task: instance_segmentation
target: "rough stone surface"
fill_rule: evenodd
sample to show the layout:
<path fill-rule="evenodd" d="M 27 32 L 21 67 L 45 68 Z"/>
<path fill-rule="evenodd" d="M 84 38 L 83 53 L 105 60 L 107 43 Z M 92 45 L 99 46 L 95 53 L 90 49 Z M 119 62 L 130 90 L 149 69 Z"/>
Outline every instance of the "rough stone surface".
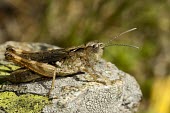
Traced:
<path fill-rule="evenodd" d="M 46 113 L 102 113 L 132 113 L 136 111 L 140 102 L 142 95 L 140 88 L 138 84 L 134 78 L 128 74 L 118 69 L 115 65 L 105 61 L 102 58 L 94 68 L 97 72 L 107 77 L 112 80 L 115 80 L 115 83 L 112 85 L 104 85 L 99 83 L 93 82 L 89 82 L 85 81 L 85 77 L 90 75 L 86 74 L 78 74 L 73 76 L 67 77 L 57 77 L 55 83 L 55 87 L 51 95 L 52 99 L 52 103 L 44 107 L 43 112 Z M 27 83 L 15 84 L 5 85 L 1 85 L 0 91 L 14 91 L 19 94 L 28 93 L 42 95 L 46 95 L 51 87 L 51 80 L 42 80 L 44 81 L 31 82 Z M 4 61 L 4 52 L 7 45 L 13 45 L 20 48 L 27 50 L 40 50 L 50 48 L 57 48 L 56 46 L 52 46 L 47 44 L 35 43 L 29 43 L 11 42 L 7 42 L 4 44 L 0 45 L 0 55 L 1 63 L 9 63 Z"/>

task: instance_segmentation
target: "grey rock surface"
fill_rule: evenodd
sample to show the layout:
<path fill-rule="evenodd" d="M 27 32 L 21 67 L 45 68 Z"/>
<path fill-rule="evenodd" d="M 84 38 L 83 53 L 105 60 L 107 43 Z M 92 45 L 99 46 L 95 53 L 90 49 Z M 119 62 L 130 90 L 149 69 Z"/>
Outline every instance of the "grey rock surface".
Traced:
<path fill-rule="evenodd" d="M 101 58 L 94 68 L 96 72 L 102 74 L 102 76 L 105 76 L 112 80 L 115 80 L 115 83 L 112 85 L 105 85 L 100 83 L 94 82 L 90 82 L 85 81 L 85 77 L 90 76 L 87 74 L 78 74 L 73 76 L 65 77 L 57 77 L 55 81 L 55 87 L 51 94 L 52 100 L 52 104 L 46 105 L 42 112 L 47 113 L 131 113 L 136 112 L 142 98 L 142 94 L 139 86 L 135 79 L 130 75 L 120 70 L 113 64 L 102 59 Z M 10 84 L 12 85 L 3 85 L 0 90 L 1 91 L 15 91 L 18 93 L 29 93 L 43 95 L 47 94 L 51 86 L 51 80 L 40 81 L 27 83 L 23 83 L 16 85 Z M 49 44 L 33 43 L 10 42 L 6 42 L 5 44 L 0 45 L 0 55 L 1 63 L 9 63 L 4 60 L 4 55 L 5 49 L 7 45 L 13 45 L 20 48 L 27 50 L 39 50 L 53 48 L 57 48 L 56 46 L 48 45 Z"/>

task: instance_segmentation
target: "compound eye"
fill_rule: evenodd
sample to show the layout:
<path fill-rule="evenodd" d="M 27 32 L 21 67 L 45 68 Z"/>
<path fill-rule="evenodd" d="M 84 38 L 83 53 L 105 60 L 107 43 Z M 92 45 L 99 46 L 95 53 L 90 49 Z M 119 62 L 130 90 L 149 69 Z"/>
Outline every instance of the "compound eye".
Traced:
<path fill-rule="evenodd" d="M 91 46 L 94 48 L 96 48 L 96 45 Z"/>

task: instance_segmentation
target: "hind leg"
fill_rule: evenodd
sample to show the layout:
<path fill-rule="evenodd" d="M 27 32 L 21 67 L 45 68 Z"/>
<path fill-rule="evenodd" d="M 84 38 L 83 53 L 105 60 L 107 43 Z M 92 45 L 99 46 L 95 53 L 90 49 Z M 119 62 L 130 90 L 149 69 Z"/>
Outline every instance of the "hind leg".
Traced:
<path fill-rule="evenodd" d="M 49 94 L 50 94 L 52 90 L 54 87 L 54 86 L 56 75 L 63 76 L 68 76 L 66 75 L 77 73 L 77 70 L 70 70 L 66 68 L 67 69 L 59 68 L 61 67 L 56 67 L 52 65 L 45 63 L 39 62 L 32 60 L 26 59 L 19 56 L 14 53 L 7 51 L 5 54 L 5 58 L 8 60 L 20 65 L 23 66 L 28 69 L 34 72 L 43 76 L 53 78 L 51 88 L 49 92 Z"/>
<path fill-rule="evenodd" d="M 6 76 L 6 80 L 12 82 L 12 83 L 16 83 L 29 82 L 39 78 L 42 78 L 42 76 L 28 69 L 20 69 L 16 70 L 11 73 L 9 73 L 11 74 Z"/>

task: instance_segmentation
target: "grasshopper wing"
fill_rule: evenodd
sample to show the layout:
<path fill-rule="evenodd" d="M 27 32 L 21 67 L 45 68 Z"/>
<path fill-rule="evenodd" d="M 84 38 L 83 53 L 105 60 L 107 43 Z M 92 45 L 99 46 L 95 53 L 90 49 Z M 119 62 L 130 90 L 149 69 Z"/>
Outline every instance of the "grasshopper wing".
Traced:
<path fill-rule="evenodd" d="M 45 63 L 49 63 L 59 61 L 63 59 L 68 56 L 68 51 L 67 51 L 64 49 L 55 49 L 51 50 L 36 52 L 25 53 L 18 55 L 24 58 L 36 61 Z"/>

